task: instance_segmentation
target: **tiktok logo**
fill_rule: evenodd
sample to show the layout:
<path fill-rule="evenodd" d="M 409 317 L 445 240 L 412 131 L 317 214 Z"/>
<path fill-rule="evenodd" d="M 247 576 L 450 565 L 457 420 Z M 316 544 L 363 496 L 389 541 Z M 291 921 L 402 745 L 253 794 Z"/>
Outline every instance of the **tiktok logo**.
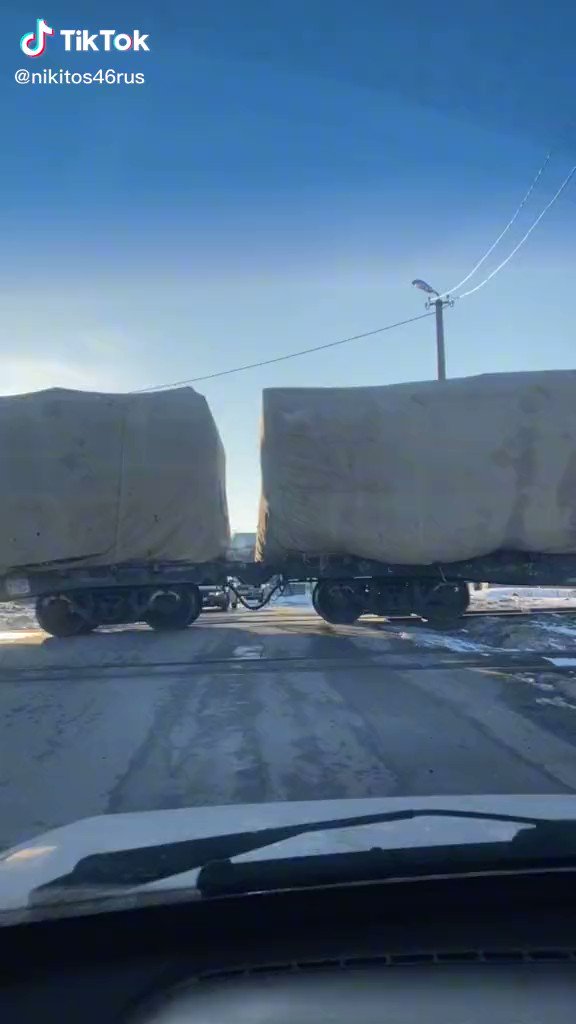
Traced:
<path fill-rule="evenodd" d="M 30 57 L 38 57 L 44 53 L 46 46 L 46 38 L 55 34 L 53 28 L 49 27 L 43 19 L 37 19 L 35 32 L 30 32 L 23 35 L 20 41 L 20 46 L 23 53 Z"/>

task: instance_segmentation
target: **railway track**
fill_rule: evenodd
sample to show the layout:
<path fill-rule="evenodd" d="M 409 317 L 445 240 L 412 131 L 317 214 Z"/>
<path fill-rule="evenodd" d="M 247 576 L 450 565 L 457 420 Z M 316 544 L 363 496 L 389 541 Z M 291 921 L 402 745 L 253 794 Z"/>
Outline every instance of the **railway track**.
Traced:
<path fill-rule="evenodd" d="M 555 616 L 572 617 L 576 620 L 576 606 L 553 608 L 537 606 L 529 608 L 511 609 L 507 608 L 483 609 L 469 608 L 457 621 L 487 618 L 510 619 L 526 619 Z M 415 614 L 399 616 L 378 616 L 367 614 L 362 616 L 359 622 L 371 620 L 393 624 L 403 624 L 407 623 L 429 625 L 425 619 Z M 248 609 L 253 613 L 265 615 L 272 611 L 281 611 L 289 618 L 292 614 L 297 617 L 303 614 L 307 616 L 312 612 L 311 606 L 292 607 L 271 605 L 266 610 Z M 21 633 L 23 640 L 28 635 L 45 635 L 36 624 L 11 630 L 7 625 L 0 631 L 0 643 L 4 634 L 9 635 L 11 640 L 16 639 L 17 634 Z M 143 624 L 132 624 L 124 628 L 130 631 L 143 629 Z M 234 622 L 238 616 L 238 612 L 228 612 Z M 122 627 L 114 627 L 114 632 L 122 632 Z M 446 632 L 450 632 L 459 626 L 450 626 Z M 222 617 L 213 620 L 222 623 Z M 207 617 L 202 622 L 209 621 Z"/>
<path fill-rule="evenodd" d="M 569 608 L 548 608 L 536 607 L 525 609 L 495 609 L 491 610 L 479 609 L 469 609 L 457 620 L 488 618 L 505 618 L 526 619 L 545 616 L 572 616 L 576 621 L 576 606 Z M 402 616 L 363 616 L 363 618 L 374 618 L 391 623 L 422 623 L 426 624 L 426 620 L 420 616 L 413 614 Z"/>

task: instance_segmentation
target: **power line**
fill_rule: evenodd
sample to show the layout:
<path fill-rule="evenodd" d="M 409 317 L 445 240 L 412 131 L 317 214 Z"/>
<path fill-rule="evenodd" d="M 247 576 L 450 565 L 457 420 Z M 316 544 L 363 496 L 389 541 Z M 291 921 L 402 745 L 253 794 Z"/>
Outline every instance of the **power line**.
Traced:
<path fill-rule="evenodd" d="M 434 315 L 435 311 L 425 313 L 372 330 L 320 345 L 274 357 L 196 377 L 139 389 L 135 393 L 143 393 L 162 390 L 215 379 L 221 377 L 285 361 L 305 355 L 329 349 L 380 334 Z M 560 186 L 524 235 L 509 254 L 486 278 L 473 288 L 455 297 L 459 299 L 469 296 L 483 287 L 506 266 L 526 241 L 540 222 L 568 185 L 576 173 L 575 164 Z M 539 181 L 551 157 L 552 150 L 550 150 L 531 185 L 511 219 L 496 240 L 477 263 L 473 269 L 452 291 L 456 290 L 468 281 L 491 253 L 513 224 Z M 435 302 L 443 300 L 451 292 L 444 292 Z"/>
<path fill-rule="evenodd" d="M 417 321 L 435 315 L 434 312 L 428 312 L 389 325 L 332 342 L 290 353 L 276 357 L 247 364 L 205 375 L 178 381 L 166 384 L 156 385 L 141 389 L 134 393 L 141 393 L 182 386 L 212 379 L 252 369 L 277 363 L 370 337 Z"/>
<path fill-rule="evenodd" d="M 514 224 L 532 194 L 550 161 L 553 151 L 552 147 L 548 152 L 543 163 L 538 170 L 528 189 L 513 215 L 496 239 L 485 252 L 472 269 L 460 282 L 440 295 L 439 298 L 444 299 L 450 294 L 460 289 L 477 271 L 491 254 Z"/>
<path fill-rule="evenodd" d="M 522 246 L 551 207 L 556 201 L 567 186 L 576 173 L 576 165 L 574 165 L 571 170 L 553 196 L 518 243 L 504 260 L 482 281 L 474 287 L 456 297 L 458 299 L 469 296 L 480 289 L 485 285 L 502 269 L 506 266 Z"/>

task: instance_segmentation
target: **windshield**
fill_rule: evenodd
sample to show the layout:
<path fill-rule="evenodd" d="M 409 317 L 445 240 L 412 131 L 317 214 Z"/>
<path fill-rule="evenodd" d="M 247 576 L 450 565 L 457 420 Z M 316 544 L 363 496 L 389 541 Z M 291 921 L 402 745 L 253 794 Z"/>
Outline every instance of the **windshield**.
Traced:
<path fill-rule="evenodd" d="M 475 10 L 443 0 L 432 9 L 419 0 L 395 10 L 370 0 L 272 4 L 264 0 L 84 5 L 82 11 L 58 0 L 40 17 L 8 4 L 2 42 L 5 69 L 2 179 L 2 336 L 0 358 L 0 908 L 63 879 L 98 878 L 76 867 L 85 858 L 153 847 L 145 867 L 128 857 L 113 885 L 168 881 L 162 845 L 376 815 L 370 829 L 301 833 L 274 855 L 437 844 L 457 864 L 457 843 L 506 841 L 517 829 L 457 816 L 467 812 L 567 821 L 576 819 L 576 384 L 572 329 L 576 155 L 572 83 L 576 14 L 558 0 L 540 9 L 486 2 Z M 221 847 L 175 857 L 176 874 L 201 868 Z M 418 812 L 414 821 L 381 819 L 399 809 Z M 425 822 L 425 808 L 459 813 Z"/>

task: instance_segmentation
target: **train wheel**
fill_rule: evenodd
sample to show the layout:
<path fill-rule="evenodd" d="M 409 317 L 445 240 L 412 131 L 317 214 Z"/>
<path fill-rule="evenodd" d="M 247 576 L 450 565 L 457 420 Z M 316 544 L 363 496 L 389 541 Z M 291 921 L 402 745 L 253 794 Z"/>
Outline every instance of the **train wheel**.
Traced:
<path fill-rule="evenodd" d="M 185 629 L 198 618 L 202 609 L 202 597 L 199 588 L 195 586 L 189 587 L 177 587 L 157 591 L 152 597 L 149 605 L 144 616 L 144 621 L 153 629 L 159 631 L 168 631 Z"/>
<path fill-rule="evenodd" d="M 470 592 L 466 583 L 454 583 L 442 582 L 431 587 L 421 596 L 415 611 L 425 619 L 432 627 L 442 629 L 450 629 L 458 625 L 461 617 L 467 609 L 470 601 Z"/>
<path fill-rule="evenodd" d="M 326 621 L 332 624 L 353 624 L 365 610 L 365 603 L 363 597 L 354 581 L 319 581 L 315 586 L 312 597 L 313 606 L 317 613 Z"/>
<path fill-rule="evenodd" d="M 48 595 L 38 598 L 36 605 L 36 617 L 40 628 L 53 636 L 62 638 L 88 634 L 98 625 L 86 615 L 81 613 L 68 598 L 62 595 Z"/>

